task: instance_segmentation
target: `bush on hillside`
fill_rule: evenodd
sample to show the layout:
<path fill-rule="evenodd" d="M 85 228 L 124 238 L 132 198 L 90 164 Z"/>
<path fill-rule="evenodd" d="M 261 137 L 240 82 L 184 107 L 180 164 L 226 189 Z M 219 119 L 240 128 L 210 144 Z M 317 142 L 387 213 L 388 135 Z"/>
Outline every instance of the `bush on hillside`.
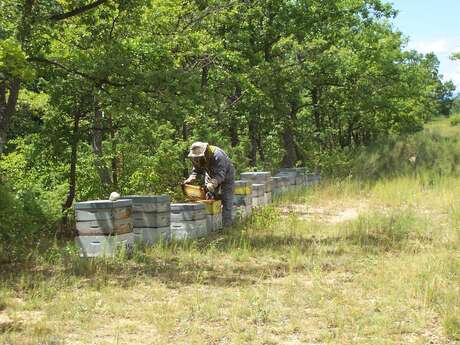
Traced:
<path fill-rule="evenodd" d="M 445 137 L 436 133 L 421 132 L 414 135 L 403 137 L 390 137 L 386 141 L 361 150 L 353 160 L 352 163 L 351 171 L 354 176 L 372 179 L 386 177 L 392 177 L 415 174 L 426 174 L 434 176 L 457 174 L 460 172 L 460 140 L 454 137 Z"/>
<path fill-rule="evenodd" d="M 460 114 L 457 114 L 450 117 L 450 122 L 451 126 L 456 126 L 460 125 Z"/>

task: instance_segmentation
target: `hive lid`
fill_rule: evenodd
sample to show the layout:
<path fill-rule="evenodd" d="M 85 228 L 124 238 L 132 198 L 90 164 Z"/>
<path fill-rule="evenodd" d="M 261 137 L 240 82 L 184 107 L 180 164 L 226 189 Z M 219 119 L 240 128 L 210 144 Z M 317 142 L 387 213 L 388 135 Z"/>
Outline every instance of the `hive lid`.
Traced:
<path fill-rule="evenodd" d="M 133 204 L 157 203 L 165 203 L 170 202 L 170 197 L 167 195 L 127 195 L 129 196 L 124 196 L 123 198 L 132 200 Z"/>
<path fill-rule="evenodd" d="M 116 201 L 104 200 L 97 200 L 91 201 L 79 202 L 75 204 L 75 209 L 77 210 L 90 209 L 107 209 L 132 206 L 132 201 L 127 199 L 120 199 Z"/>
<path fill-rule="evenodd" d="M 250 181 L 244 180 L 239 180 L 235 181 L 235 187 L 248 186 L 252 185 L 251 184 Z"/>
<path fill-rule="evenodd" d="M 177 211 L 175 212 L 182 211 L 201 210 L 205 210 L 205 205 L 201 203 L 174 203 L 176 204 L 171 204 L 171 211 Z"/>

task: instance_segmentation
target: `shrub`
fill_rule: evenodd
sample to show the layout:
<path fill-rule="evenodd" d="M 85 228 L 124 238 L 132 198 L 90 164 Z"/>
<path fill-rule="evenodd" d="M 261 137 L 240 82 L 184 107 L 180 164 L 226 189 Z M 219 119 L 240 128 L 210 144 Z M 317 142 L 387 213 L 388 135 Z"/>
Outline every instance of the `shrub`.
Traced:
<path fill-rule="evenodd" d="M 451 126 L 456 126 L 460 125 L 460 114 L 457 114 L 450 117 L 450 122 Z"/>
<path fill-rule="evenodd" d="M 432 176 L 449 175 L 457 175 L 460 171 L 460 140 L 455 137 L 447 137 L 434 133 L 421 132 L 407 137 L 390 137 L 384 142 L 379 143 L 363 149 L 357 153 L 351 164 L 351 170 L 353 175 L 365 179 L 373 179 L 385 177 L 394 177 L 406 175 L 428 175 Z"/>

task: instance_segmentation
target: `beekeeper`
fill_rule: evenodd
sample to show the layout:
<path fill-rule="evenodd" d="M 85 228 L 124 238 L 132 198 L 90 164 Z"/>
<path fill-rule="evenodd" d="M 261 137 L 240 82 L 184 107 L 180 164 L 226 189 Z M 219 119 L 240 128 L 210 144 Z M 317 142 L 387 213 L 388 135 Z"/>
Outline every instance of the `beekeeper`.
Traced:
<path fill-rule="evenodd" d="M 232 222 L 232 213 L 234 192 L 235 170 L 227 154 L 221 149 L 203 142 L 194 142 L 191 146 L 188 156 L 192 160 L 193 168 L 191 174 L 185 183 L 190 183 L 196 180 L 198 176 L 204 176 L 206 189 L 210 192 L 220 196 L 223 208 L 222 213 L 223 227 L 231 226 Z"/>

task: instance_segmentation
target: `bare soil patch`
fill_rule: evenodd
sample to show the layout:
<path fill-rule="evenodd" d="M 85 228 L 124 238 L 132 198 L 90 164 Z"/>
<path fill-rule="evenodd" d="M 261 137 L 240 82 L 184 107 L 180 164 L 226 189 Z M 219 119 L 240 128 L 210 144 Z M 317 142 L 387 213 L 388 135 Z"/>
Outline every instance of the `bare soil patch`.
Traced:
<path fill-rule="evenodd" d="M 282 214 L 286 216 L 292 214 L 298 215 L 300 219 L 332 224 L 336 224 L 357 219 L 360 215 L 368 210 L 368 204 L 363 202 L 358 204 L 346 205 L 331 204 L 322 206 L 312 206 L 305 204 L 282 205 L 281 210 Z"/>

